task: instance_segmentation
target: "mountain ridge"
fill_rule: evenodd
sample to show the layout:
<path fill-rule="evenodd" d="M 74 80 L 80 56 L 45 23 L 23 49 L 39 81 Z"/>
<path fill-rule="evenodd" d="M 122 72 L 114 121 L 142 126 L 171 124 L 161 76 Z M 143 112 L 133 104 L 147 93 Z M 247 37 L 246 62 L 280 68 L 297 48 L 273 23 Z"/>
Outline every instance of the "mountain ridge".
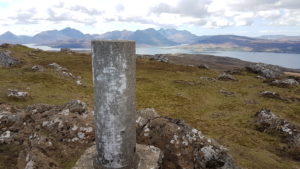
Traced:
<path fill-rule="evenodd" d="M 0 35 L 0 43 L 18 43 L 25 44 L 30 43 L 59 48 L 90 48 L 90 40 L 95 39 L 122 40 L 134 40 L 138 46 L 172 46 L 185 45 L 184 48 L 188 48 L 200 50 L 238 50 L 264 52 L 277 52 L 300 53 L 300 36 L 269 35 L 257 37 L 251 37 L 235 35 L 209 35 L 199 36 L 185 30 L 169 29 L 161 29 L 157 30 L 152 28 L 141 30 L 131 31 L 125 30 L 108 32 L 101 34 L 84 34 L 79 30 L 69 27 L 59 30 L 53 30 L 43 31 L 33 36 L 16 35 L 9 31 Z"/>

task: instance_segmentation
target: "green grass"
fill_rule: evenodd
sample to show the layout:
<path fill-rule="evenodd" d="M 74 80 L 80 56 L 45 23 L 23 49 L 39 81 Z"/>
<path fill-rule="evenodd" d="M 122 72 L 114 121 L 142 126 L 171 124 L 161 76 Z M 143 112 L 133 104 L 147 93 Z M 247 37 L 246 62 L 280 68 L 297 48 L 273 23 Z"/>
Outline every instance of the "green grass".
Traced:
<path fill-rule="evenodd" d="M 145 59 L 137 59 L 137 72 L 136 76 L 137 82 L 136 90 L 137 104 L 138 109 L 149 107 L 155 108 L 160 114 L 183 120 L 200 130 L 206 135 L 212 137 L 220 143 L 228 148 L 234 159 L 242 168 L 255 169 L 262 169 L 266 168 L 279 169 L 294 169 L 299 168 L 300 163 L 280 154 L 281 149 L 286 146 L 279 137 L 260 132 L 256 130 L 253 122 L 253 115 L 262 108 L 267 108 L 272 110 L 276 114 L 296 124 L 300 124 L 300 106 L 299 102 L 289 103 L 277 100 L 268 99 L 259 97 L 258 93 L 264 90 L 275 91 L 283 96 L 294 97 L 300 97 L 300 87 L 296 87 L 287 89 L 270 86 L 257 79 L 254 74 L 243 72 L 242 75 L 236 75 L 238 81 L 234 82 L 228 82 L 218 81 L 212 82 L 199 79 L 201 76 L 216 77 L 220 74 L 216 71 L 200 69 L 192 67 L 156 62 Z M 34 56 L 28 56 L 32 49 L 18 46 L 12 49 L 14 55 L 22 60 L 24 64 L 21 66 L 13 68 L 0 68 L 0 102 L 4 102 L 17 105 L 22 107 L 27 105 L 36 103 L 61 104 L 72 99 L 80 99 L 87 102 L 91 109 L 93 104 L 91 63 L 91 59 L 89 55 L 83 54 L 71 54 L 56 52 L 39 52 Z M 86 87 L 76 86 L 74 80 L 69 79 L 60 75 L 51 69 L 48 69 L 44 72 L 33 72 L 29 69 L 35 64 L 45 65 L 55 62 L 69 69 L 71 73 L 82 76 Z M 26 101 L 22 101 L 8 100 L 5 96 L 8 88 L 17 88 L 30 92 L 32 98 Z M 231 97 L 224 96 L 218 92 L 222 89 L 235 92 L 235 96 Z"/>

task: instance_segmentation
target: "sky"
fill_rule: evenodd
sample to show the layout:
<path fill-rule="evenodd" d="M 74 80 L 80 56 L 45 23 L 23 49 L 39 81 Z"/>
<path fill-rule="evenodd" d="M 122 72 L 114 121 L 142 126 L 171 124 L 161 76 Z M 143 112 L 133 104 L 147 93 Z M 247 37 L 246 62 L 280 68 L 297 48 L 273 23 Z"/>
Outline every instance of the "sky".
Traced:
<path fill-rule="evenodd" d="M 134 31 L 140 29 L 155 28 L 153 29 L 168 28 L 174 28 L 180 30 L 187 30 L 197 35 L 205 35 L 232 34 L 248 36 L 275 35 L 281 35 L 300 36 L 300 0 L 84 0 L 50 0 L 46 1 L 40 0 L 0 0 L 0 34 L 10 31 L 18 35 L 33 35 L 42 31 L 57 29 L 58 30 L 68 27 L 78 29 L 84 33 L 99 34 L 116 30 L 127 30 Z"/>

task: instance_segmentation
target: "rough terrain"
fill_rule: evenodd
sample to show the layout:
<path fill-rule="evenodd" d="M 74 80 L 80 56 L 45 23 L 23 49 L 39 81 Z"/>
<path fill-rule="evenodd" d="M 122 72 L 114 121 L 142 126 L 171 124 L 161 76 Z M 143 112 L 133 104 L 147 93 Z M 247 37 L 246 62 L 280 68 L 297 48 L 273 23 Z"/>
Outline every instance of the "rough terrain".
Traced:
<path fill-rule="evenodd" d="M 242 168 L 255 169 L 271 168 L 278 169 L 298 169 L 300 165 L 297 152 L 291 156 L 285 137 L 275 132 L 261 132 L 257 126 L 254 114 L 263 108 L 270 110 L 277 116 L 296 126 L 300 124 L 300 86 L 296 83 L 286 86 L 271 85 L 274 80 L 294 79 L 300 82 L 293 72 L 274 79 L 265 79 L 243 68 L 249 64 L 241 64 L 234 62 L 214 62 L 215 57 L 208 61 L 204 59 L 180 61 L 193 56 L 177 55 L 176 63 L 170 58 L 159 57 L 160 61 L 143 58 L 137 58 L 137 86 L 136 90 L 137 100 L 137 109 L 152 107 L 162 116 L 167 118 L 160 118 L 151 122 L 155 126 L 158 121 L 165 122 L 170 125 L 171 130 L 174 123 L 168 118 L 184 120 L 184 123 L 199 131 L 207 138 L 211 138 L 228 149 L 228 153 L 232 155 L 233 161 Z M 0 50 L 11 51 L 10 56 L 19 61 L 18 65 L 0 68 L 0 86 L 1 120 L 7 121 L 0 124 L 1 128 L 0 159 L 0 168 L 15 168 L 16 164 L 30 168 L 35 165 L 57 168 L 72 168 L 82 152 L 93 143 L 93 135 L 91 131 L 93 109 L 91 59 L 89 54 L 58 52 L 48 52 L 32 49 L 17 45 L 0 46 Z M 76 77 L 80 76 L 85 85 L 76 85 L 76 79 L 65 76 L 62 72 L 47 66 L 52 63 L 56 63 Z M 12 99 L 7 96 L 9 88 L 28 93 L 30 97 L 24 100 Z M 233 76 L 236 80 L 223 81 L 217 78 L 224 72 Z M 66 107 L 75 104 L 65 104 L 71 100 L 80 100 L 87 105 Z M 265 91 L 274 92 L 275 99 L 260 95 Z M 32 68 L 35 64 L 44 67 L 42 72 Z M 217 160 L 213 160 L 213 166 L 224 164 Z M 208 68 L 196 67 L 204 63 Z M 188 159 L 200 158 L 204 156 L 194 156 Z M 157 146 L 164 145 L 160 142 L 156 142 Z M 36 156 L 45 160 L 36 160 Z M 177 165 L 182 165 L 179 159 Z M 146 143 L 151 141 L 142 139 Z M 196 164 L 203 167 L 202 163 Z M 183 142 L 181 136 L 179 142 Z M 144 139 L 145 130 L 142 135 Z M 167 134 L 166 138 L 171 139 Z M 60 125 L 62 120 L 63 127 Z"/>

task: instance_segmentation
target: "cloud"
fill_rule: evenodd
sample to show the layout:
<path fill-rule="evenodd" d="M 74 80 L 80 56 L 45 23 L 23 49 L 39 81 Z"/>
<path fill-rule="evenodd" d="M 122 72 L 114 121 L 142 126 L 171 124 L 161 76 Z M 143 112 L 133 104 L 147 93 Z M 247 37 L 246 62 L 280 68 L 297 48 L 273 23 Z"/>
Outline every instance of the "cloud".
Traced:
<path fill-rule="evenodd" d="M 21 10 L 18 11 L 16 16 L 8 17 L 11 19 L 15 21 L 15 23 L 20 24 L 35 24 L 37 23 L 37 19 L 32 18 L 36 15 L 37 11 L 35 8 L 31 8 L 31 9 L 21 11 Z"/>
<path fill-rule="evenodd" d="M 91 20 L 90 18 L 82 19 L 76 18 L 76 17 L 71 14 L 73 13 L 68 12 L 64 12 L 62 13 L 56 12 L 52 9 L 48 8 L 48 14 L 49 14 L 48 18 L 46 18 L 47 21 L 51 21 L 55 23 L 61 23 L 59 22 L 69 21 L 73 22 L 86 24 L 91 25 L 95 24 L 96 21 L 92 18 Z"/>
<path fill-rule="evenodd" d="M 123 4 L 117 4 L 115 8 L 118 12 L 123 12 L 125 8 Z"/>
<path fill-rule="evenodd" d="M 77 6 L 74 6 L 70 8 L 71 10 L 80 12 L 85 13 L 92 16 L 97 15 L 101 15 L 105 12 L 104 11 L 98 10 L 94 8 L 90 9 L 84 6 L 79 5 L 75 5 Z"/>
<path fill-rule="evenodd" d="M 164 13 L 179 14 L 183 16 L 202 17 L 207 15 L 208 13 L 207 8 L 208 6 L 211 2 L 211 0 L 180 0 L 176 6 L 172 6 L 165 3 L 162 3 L 151 9 L 151 12 L 154 13 L 159 14 Z"/>
<path fill-rule="evenodd" d="M 11 28 L 15 29 L 16 25 L 21 27 L 32 28 L 36 30 L 44 28 L 53 28 L 57 29 L 69 26 L 75 25 L 75 28 L 96 32 L 101 31 L 108 31 L 114 29 L 132 29 L 130 30 L 152 27 L 156 28 L 165 27 L 173 27 L 182 29 L 191 28 L 195 30 L 206 29 L 219 29 L 236 28 L 241 26 L 246 27 L 253 27 L 260 26 L 265 28 L 265 26 L 282 26 L 296 27 L 300 25 L 300 0 L 155 0 L 147 1 L 125 0 L 127 1 L 117 0 L 104 1 L 94 0 L 85 1 L 79 0 L 72 0 L 72 4 L 62 0 L 43 1 L 39 0 L 0 0 L 0 2 L 6 2 L 7 6 L 1 8 L 0 23 L 0 31 L 4 31 Z"/>

